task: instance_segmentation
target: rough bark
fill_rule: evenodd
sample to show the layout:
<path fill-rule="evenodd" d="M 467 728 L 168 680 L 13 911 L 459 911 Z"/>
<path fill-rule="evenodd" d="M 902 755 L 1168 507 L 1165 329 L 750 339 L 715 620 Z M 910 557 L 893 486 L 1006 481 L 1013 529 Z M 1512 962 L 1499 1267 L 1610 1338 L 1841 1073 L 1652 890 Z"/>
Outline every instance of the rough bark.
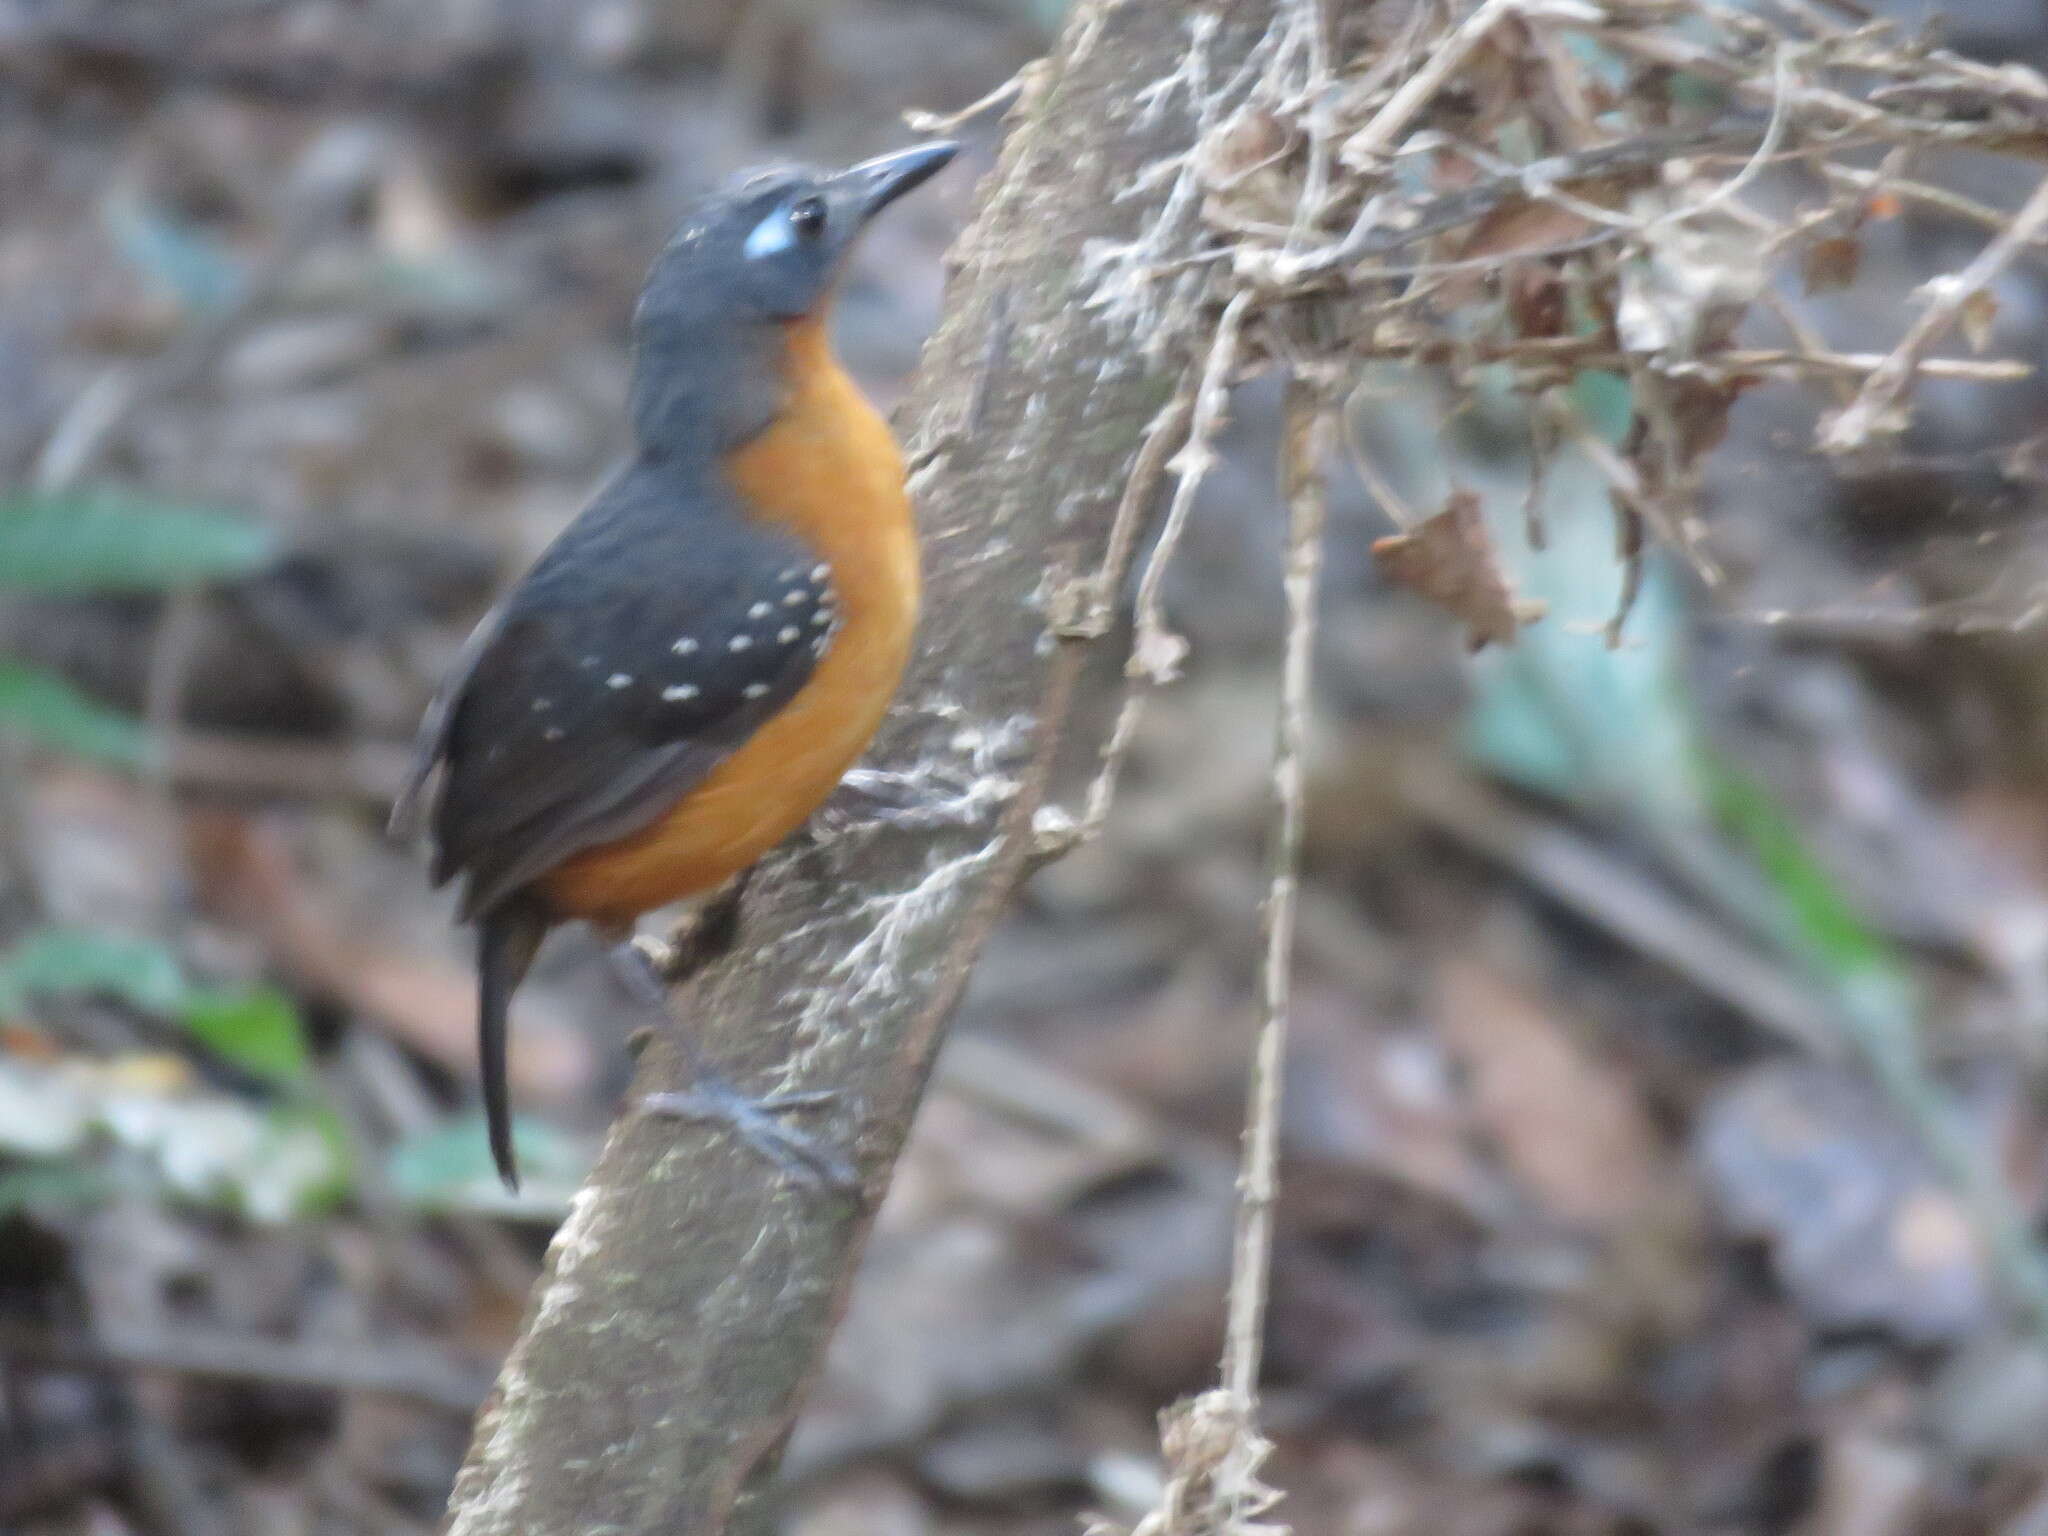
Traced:
<path fill-rule="evenodd" d="M 1222 24 L 1176 0 L 1089 0 L 1023 96 L 1000 162 L 954 255 L 946 309 L 905 416 L 925 549 L 928 601 L 916 661 L 869 765 L 953 819 L 933 828 L 867 825 L 773 856 L 752 886 L 739 950 L 678 1000 L 714 1060 L 751 1091 L 837 1089 L 843 1099 L 804 1128 L 851 1150 L 865 1187 L 862 1198 L 796 1186 L 721 1132 L 625 1114 L 556 1238 L 526 1326 L 479 1421 L 450 1509 L 450 1528 L 462 1536 L 763 1531 L 777 1457 L 840 1312 L 867 1232 L 974 956 L 1033 851 L 1033 828 L 1080 663 L 1080 642 L 1054 640 L 1049 615 L 1102 568 L 1120 496 L 1147 428 L 1173 393 L 1199 321 L 1193 304 L 1105 303 L 1104 242 L 1127 242 L 1154 263 L 1181 255 L 1188 183 L 1147 171 L 1187 150 L 1216 91 L 1272 12 L 1268 4 L 1240 4 Z M 675 1051 L 658 1039 L 643 1057 L 636 1093 L 680 1086 Z M 1124 260 L 1121 295 L 1150 291 Z"/>

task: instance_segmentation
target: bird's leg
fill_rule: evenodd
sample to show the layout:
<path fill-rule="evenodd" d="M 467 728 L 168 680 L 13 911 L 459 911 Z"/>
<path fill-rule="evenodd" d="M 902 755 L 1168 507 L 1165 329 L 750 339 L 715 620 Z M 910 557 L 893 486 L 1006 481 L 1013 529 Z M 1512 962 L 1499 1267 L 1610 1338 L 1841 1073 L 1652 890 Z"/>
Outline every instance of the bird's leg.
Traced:
<path fill-rule="evenodd" d="M 635 990 L 651 980 L 659 1001 L 667 988 L 685 983 L 706 965 L 730 951 L 737 939 L 741 909 L 753 871 L 751 866 L 726 883 L 676 925 L 666 940 L 642 935 L 631 940 L 638 976 Z"/>
<path fill-rule="evenodd" d="M 729 1082 L 709 1063 L 692 1031 L 681 1026 L 673 1033 L 691 1079 L 686 1089 L 645 1094 L 639 1102 L 643 1112 L 723 1126 L 798 1183 L 850 1193 L 860 1190 L 859 1176 L 844 1157 L 775 1119 L 782 1113 L 830 1107 L 840 1096 L 832 1090 L 792 1092 L 752 1097 Z M 632 992 L 666 1014 L 666 992 L 730 949 L 737 936 L 739 911 L 750 871 L 728 883 L 664 941 L 647 937 L 633 938 L 613 952 L 621 958 L 620 970 Z"/>

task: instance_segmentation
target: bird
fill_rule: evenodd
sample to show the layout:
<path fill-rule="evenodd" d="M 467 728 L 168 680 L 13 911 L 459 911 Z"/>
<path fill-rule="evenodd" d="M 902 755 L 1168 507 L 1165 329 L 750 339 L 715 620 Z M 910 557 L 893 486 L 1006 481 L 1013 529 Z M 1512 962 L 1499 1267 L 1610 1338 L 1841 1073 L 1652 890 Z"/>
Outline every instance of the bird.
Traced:
<path fill-rule="evenodd" d="M 830 173 L 785 166 L 743 173 L 695 202 L 655 259 L 632 316 L 631 454 L 475 628 L 425 711 L 390 822 L 394 835 L 431 841 L 433 884 L 461 881 L 460 919 L 476 925 L 480 1067 L 491 1157 L 508 1189 L 518 1189 L 506 1076 L 508 1006 L 544 938 L 557 926 L 582 920 L 612 943 L 628 943 L 640 917 L 668 904 L 734 887 L 759 859 L 807 823 L 867 747 L 897 690 L 910 653 L 920 601 L 920 559 L 902 452 L 886 421 L 839 363 L 826 333 L 831 302 L 850 249 L 876 215 L 947 165 L 958 145 L 933 140 Z M 723 1104 L 739 1130 L 811 1096 Z M 656 1106 L 689 1112 L 679 1094 Z"/>

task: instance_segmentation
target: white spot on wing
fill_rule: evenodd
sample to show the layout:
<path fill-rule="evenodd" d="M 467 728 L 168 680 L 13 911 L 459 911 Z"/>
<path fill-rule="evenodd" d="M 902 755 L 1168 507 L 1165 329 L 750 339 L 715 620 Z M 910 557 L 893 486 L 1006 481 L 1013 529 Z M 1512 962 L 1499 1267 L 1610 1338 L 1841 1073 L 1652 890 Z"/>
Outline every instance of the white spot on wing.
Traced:
<path fill-rule="evenodd" d="M 750 606 L 748 613 L 749 618 L 757 620 L 767 617 L 771 610 L 771 605 L 764 601 L 758 601 Z"/>
<path fill-rule="evenodd" d="M 808 594 L 804 589 L 798 588 L 788 592 L 782 600 L 783 604 L 791 607 L 800 606 L 807 600 Z"/>
<path fill-rule="evenodd" d="M 663 700 L 669 702 L 681 702 L 696 698 L 700 691 L 696 685 L 684 683 L 664 688 L 661 694 Z"/>
<path fill-rule="evenodd" d="M 783 627 L 778 633 L 778 641 L 783 644 L 788 644 L 797 640 L 801 632 L 797 626 L 792 625 Z"/>
<path fill-rule="evenodd" d="M 674 641 L 671 648 L 674 653 L 680 655 L 688 655 L 696 652 L 699 648 L 699 643 L 695 638 L 688 636 L 683 636 Z"/>
<path fill-rule="evenodd" d="M 728 643 L 729 650 L 736 653 L 749 649 L 752 643 L 751 638 L 743 633 L 732 637 Z"/>
<path fill-rule="evenodd" d="M 632 675 L 620 672 L 612 674 L 607 680 L 607 687 L 616 690 L 625 688 L 631 685 L 633 681 Z"/>
<path fill-rule="evenodd" d="M 746 685 L 743 691 L 744 696 L 750 699 L 757 699 L 764 696 L 768 691 L 768 686 L 764 683 L 757 682 Z"/>

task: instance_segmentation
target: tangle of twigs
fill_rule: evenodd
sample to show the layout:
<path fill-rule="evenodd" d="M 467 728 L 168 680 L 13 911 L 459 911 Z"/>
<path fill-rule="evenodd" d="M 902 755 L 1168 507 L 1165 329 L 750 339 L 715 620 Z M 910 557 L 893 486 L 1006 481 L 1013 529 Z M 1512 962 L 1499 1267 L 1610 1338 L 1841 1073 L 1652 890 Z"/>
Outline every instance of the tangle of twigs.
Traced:
<path fill-rule="evenodd" d="M 1057 847 L 1101 830 L 1147 689 L 1174 676 L 1184 647 L 1162 616 L 1159 593 L 1237 379 L 1270 364 L 1291 372 L 1286 455 L 1289 641 L 1282 694 L 1261 1012 L 1223 1385 L 1167 1415 L 1165 1493 L 1138 1536 L 1252 1532 L 1272 1499 L 1255 1476 L 1264 1447 L 1254 1420 L 1277 1116 L 1316 557 L 1322 424 L 1346 418 L 1329 386 L 1387 362 L 1432 370 L 1459 397 L 1504 382 L 1528 401 L 1533 444 L 1586 447 L 1612 489 L 1625 579 L 1608 634 L 1618 644 L 1649 532 L 1710 585 L 1719 578 L 1693 507 L 1700 469 L 1741 393 L 1767 381 L 1824 384 L 1836 394 L 1817 446 L 1836 455 L 1865 451 L 1905 429 L 1912 384 L 1925 376 L 1993 383 L 2027 375 L 2017 360 L 1930 354 L 1955 329 L 1981 342 L 1995 313 L 1994 283 L 2013 261 L 2048 244 L 2048 179 L 2010 211 L 1945 191 L 1940 161 L 1965 150 L 2048 163 L 2048 80 L 2016 64 L 1993 68 L 1954 55 L 1843 0 L 1783 0 L 1754 10 L 1719 0 L 1417 0 L 1406 8 L 1345 0 L 1276 0 L 1267 34 L 1226 79 L 1208 66 L 1217 13 L 1193 11 L 1187 60 L 1140 99 L 1186 90 L 1198 97 L 1199 142 L 1151 172 L 1174 186 L 1157 226 L 1142 238 L 1088 253 L 1093 299 L 1142 334 L 1186 334 L 1184 305 L 1208 307 L 1208 352 L 1184 360 L 1184 385 L 1155 421 L 1119 525 L 1118 560 L 1069 605 L 1067 639 L 1097 639 L 1168 462 L 1179 480 L 1141 580 L 1126 702 L 1081 816 L 1059 822 Z M 1772 293 L 1773 268 L 1856 243 L 1866 226 L 1917 204 L 1991 231 L 1976 259 L 1923 290 L 1924 306 L 1888 353 L 1834 349 Z M 1593 435 L 1556 391 L 1593 369 L 1627 380 L 1634 420 L 1615 446 Z M 1753 320 L 1785 333 L 1773 346 L 1740 335 Z"/>

